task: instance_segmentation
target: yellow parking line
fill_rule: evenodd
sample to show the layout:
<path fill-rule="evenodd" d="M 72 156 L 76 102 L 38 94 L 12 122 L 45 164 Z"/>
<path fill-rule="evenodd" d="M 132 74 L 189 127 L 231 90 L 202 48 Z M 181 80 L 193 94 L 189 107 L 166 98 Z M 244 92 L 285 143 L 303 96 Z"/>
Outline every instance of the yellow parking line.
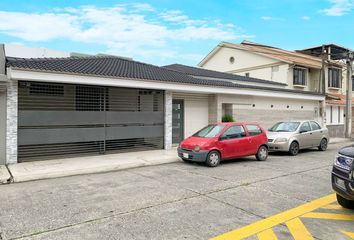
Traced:
<path fill-rule="evenodd" d="M 287 226 L 294 239 L 295 240 L 314 240 L 314 239 L 311 234 L 306 228 L 302 222 L 298 217 L 287 222 L 286 223 Z"/>
<path fill-rule="evenodd" d="M 354 233 L 352 232 L 350 232 L 342 231 L 342 233 L 353 239 L 354 239 Z"/>
<path fill-rule="evenodd" d="M 245 238 L 263 231 L 271 228 L 281 223 L 286 222 L 290 220 L 312 211 L 321 207 L 327 205 L 336 201 L 336 197 L 334 193 L 330 195 L 326 196 L 315 200 L 295 208 L 291 209 L 268 218 L 249 225 L 239 229 L 234 230 L 211 239 L 216 240 L 237 240 Z"/>
<path fill-rule="evenodd" d="M 354 220 L 354 214 L 344 214 L 326 213 L 314 212 L 311 212 L 307 213 L 300 217 L 309 218 L 321 219 L 336 220 Z"/>
<path fill-rule="evenodd" d="M 274 233 L 272 229 L 268 229 L 264 231 L 257 234 L 258 240 L 278 240 L 277 236 Z"/>
<path fill-rule="evenodd" d="M 338 204 L 332 204 L 325 206 L 324 206 L 320 208 L 327 209 L 331 209 L 338 210 L 345 209 L 343 207 Z"/>

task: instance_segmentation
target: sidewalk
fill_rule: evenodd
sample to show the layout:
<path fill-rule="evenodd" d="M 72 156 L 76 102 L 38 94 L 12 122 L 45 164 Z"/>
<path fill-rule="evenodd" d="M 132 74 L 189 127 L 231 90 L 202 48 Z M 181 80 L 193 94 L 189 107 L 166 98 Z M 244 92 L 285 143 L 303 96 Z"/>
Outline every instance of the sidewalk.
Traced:
<path fill-rule="evenodd" d="M 136 152 L 112 154 L 80 157 L 42 161 L 26 162 L 17 164 L 9 165 L 9 169 L 13 176 L 13 182 L 20 182 L 44 179 L 63 177 L 76 175 L 107 172 L 131 168 L 169 163 L 179 161 L 177 155 L 176 148 L 169 150 L 157 150 Z M 8 174 L 6 167 L 4 167 L 7 173 Z"/>
<path fill-rule="evenodd" d="M 1 165 L 0 166 L 0 184 L 10 183 L 9 182 L 11 181 L 11 177 L 6 167 L 7 166 Z"/>
<path fill-rule="evenodd" d="M 177 157 L 176 148 L 169 150 L 159 150 L 136 152 L 113 154 L 90 156 L 86 156 L 71 158 L 28 162 L 10 165 L 8 167 L 13 177 L 12 180 L 10 174 L 5 166 L 0 165 L 0 184 L 3 184 L 11 182 L 20 182 L 44 179 L 63 177 L 76 175 L 98 173 L 114 171 L 138 167 L 156 165 L 179 161 L 179 158 Z M 349 142 L 353 142 L 351 140 L 343 138 L 331 138 L 330 144 Z"/>

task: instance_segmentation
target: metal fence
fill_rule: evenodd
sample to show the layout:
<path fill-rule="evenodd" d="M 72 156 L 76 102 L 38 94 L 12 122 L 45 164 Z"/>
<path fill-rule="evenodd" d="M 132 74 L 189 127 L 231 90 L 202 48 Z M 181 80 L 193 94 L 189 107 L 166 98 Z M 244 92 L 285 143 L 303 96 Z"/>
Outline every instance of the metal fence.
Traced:
<path fill-rule="evenodd" d="M 19 143 L 19 161 L 24 161 L 56 157 L 61 157 L 65 155 L 90 154 L 111 152 L 134 151 L 150 149 L 163 149 L 164 123 L 164 110 L 163 91 L 155 90 L 102 87 L 81 85 L 59 84 L 20 81 L 19 86 L 18 104 L 19 112 Z"/>

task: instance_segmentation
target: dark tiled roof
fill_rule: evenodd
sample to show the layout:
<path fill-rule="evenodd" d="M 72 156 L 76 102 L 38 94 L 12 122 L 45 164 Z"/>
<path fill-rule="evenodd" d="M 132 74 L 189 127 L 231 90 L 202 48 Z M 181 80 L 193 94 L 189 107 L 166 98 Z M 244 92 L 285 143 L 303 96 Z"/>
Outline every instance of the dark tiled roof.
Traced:
<path fill-rule="evenodd" d="M 177 71 L 188 74 L 188 75 L 204 77 L 216 78 L 220 79 L 229 80 L 234 80 L 238 81 L 251 82 L 268 84 L 282 86 L 286 86 L 287 84 L 266 80 L 255 78 L 238 75 L 227 73 L 216 71 L 201 68 L 188 66 L 179 64 L 174 64 L 170 65 L 164 66 L 165 68 Z"/>
<path fill-rule="evenodd" d="M 81 57 L 59 58 L 10 58 L 9 56 L 6 60 L 6 66 L 15 69 L 46 72 L 57 73 L 66 73 L 93 76 L 114 77 L 146 80 L 178 83 L 219 87 L 234 88 L 251 89 L 273 91 L 281 92 L 298 93 L 310 95 L 323 95 L 318 93 L 277 88 L 237 84 L 229 81 L 215 80 L 193 77 L 181 72 L 165 68 L 126 59 L 115 57 Z"/>

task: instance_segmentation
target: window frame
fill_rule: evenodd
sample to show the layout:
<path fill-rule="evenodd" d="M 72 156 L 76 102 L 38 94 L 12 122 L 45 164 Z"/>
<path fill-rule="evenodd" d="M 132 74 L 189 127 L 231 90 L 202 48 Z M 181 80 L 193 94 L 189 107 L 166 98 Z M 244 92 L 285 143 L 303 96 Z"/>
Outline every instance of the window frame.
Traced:
<path fill-rule="evenodd" d="M 223 141 L 224 140 L 239 139 L 247 137 L 247 135 L 245 127 L 242 125 L 232 125 L 223 132 L 220 137 Z M 235 127 L 241 127 L 242 130 L 243 128 L 243 132 L 240 133 L 245 135 L 241 135 L 240 137 L 229 137 L 227 136 L 227 132 L 231 129 Z"/>
<path fill-rule="evenodd" d="M 302 131 L 302 129 L 305 124 L 308 124 L 309 126 L 309 130 L 305 132 L 308 132 L 312 130 L 311 126 L 309 121 L 305 121 L 307 122 L 303 122 L 300 127 L 299 130 L 300 134 Z"/>
<path fill-rule="evenodd" d="M 293 70 L 293 85 L 303 86 L 307 86 L 307 77 L 308 69 L 306 68 L 298 67 L 294 67 Z M 301 73 L 301 75 L 297 74 L 295 73 Z M 301 76 L 301 79 L 299 79 L 299 76 Z"/>
<path fill-rule="evenodd" d="M 253 124 L 246 124 L 246 127 L 248 134 L 250 137 L 257 136 L 261 135 L 263 132 L 260 126 Z M 250 126 L 253 126 L 259 129 L 260 132 L 258 132 L 255 134 L 251 134 L 252 132 L 251 133 L 248 127 Z"/>
<path fill-rule="evenodd" d="M 342 86 L 342 72 L 340 68 L 330 67 L 328 69 L 328 87 L 331 88 L 341 88 Z M 333 78 L 336 77 L 336 79 Z M 337 84 L 334 84 L 335 83 Z"/>
<path fill-rule="evenodd" d="M 315 121 L 310 121 L 310 126 L 312 130 L 313 131 L 314 131 L 322 129 L 322 128 L 319 123 L 318 123 Z M 318 129 L 314 129 L 312 126 L 312 124 L 314 124 L 318 126 L 319 128 Z"/>

